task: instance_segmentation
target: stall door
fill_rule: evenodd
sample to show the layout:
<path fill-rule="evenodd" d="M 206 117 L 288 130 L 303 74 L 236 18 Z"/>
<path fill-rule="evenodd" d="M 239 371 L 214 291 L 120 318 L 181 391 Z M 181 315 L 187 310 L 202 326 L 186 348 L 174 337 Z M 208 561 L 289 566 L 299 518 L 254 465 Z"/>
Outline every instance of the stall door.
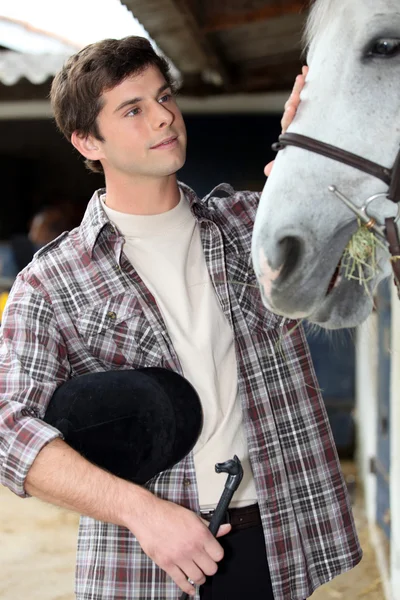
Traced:
<path fill-rule="evenodd" d="M 391 362 L 391 291 L 390 287 L 392 284 L 390 280 L 382 283 L 379 288 L 376 301 L 378 314 L 378 337 L 379 341 L 378 356 L 378 432 L 377 455 L 373 466 L 377 479 L 377 521 L 389 539 L 390 535 L 390 496 L 389 492 L 390 474 L 390 394 Z"/>
<path fill-rule="evenodd" d="M 327 411 L 337 449 L 341 458 L 351 458 L 354 452 L 355 440 L 355 430 L 353 413 L 355 405 L 355 344 L 353 336 L 345 331 L 339 331 L 333 336 L 325 332 L 321 332 L 316 335 L 307 335 L 313 362 L 319 384 Z"/>

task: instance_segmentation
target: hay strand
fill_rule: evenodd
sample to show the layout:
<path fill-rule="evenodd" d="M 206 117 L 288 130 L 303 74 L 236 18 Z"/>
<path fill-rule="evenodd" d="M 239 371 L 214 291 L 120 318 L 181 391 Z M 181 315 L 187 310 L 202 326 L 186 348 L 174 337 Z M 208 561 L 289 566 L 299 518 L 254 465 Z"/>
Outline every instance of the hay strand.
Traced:
<path fill-rule="evenodd" d="M 382 248 L 387 251 L 386 247 L 377 237 L 374 233 L 358 220 L 359 227 L 350 240 L 344 251 L 342 259 L 342 271 L 345 278 L 349 280 L 354 280 L 364 287 L 367 293 L 370 294 L 368 287 L 368 283 L 375 277 L 379 269 L 377 254 L 378 247 Z"/>

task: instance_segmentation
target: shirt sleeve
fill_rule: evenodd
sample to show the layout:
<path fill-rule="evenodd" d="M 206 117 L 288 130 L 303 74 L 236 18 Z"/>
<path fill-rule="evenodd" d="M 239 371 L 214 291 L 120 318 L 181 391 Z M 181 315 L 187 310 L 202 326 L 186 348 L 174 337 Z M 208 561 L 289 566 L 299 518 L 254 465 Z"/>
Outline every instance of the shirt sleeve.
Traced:
<path fill-rule="evenodd" d="M 65 345 L 57 325 L 51 303 L 22 279 L 18 277 L 10 295 L 3 317 L 0 335 L 0 482 L 20 497 L 27 497 L 24 487 L 26 476 L 39 451 L 49 442 L 62 435 L 58 430 L 45 423 L 42 419 L 55 389 L 69 377 L 70 370 Z"/>
<path fill-rule="evenodd" d="M 243 202 L 246 206 L 249 217 L 253 225 L 254 225 L 255 220 L 261 196 L 261 192 L 255 192 L 249 191 L 244 193 Z"/>
<path fill-rule="evenodd" d="M 232 212 L 235 218 L 239 220 L 242 234 L 245 237 L 252 234 L 258 207 L 261 195 L 259 192 L 243 191 L 238 191 L 233 194 L 231 199 L 230 212 Z"/>
<path fill-rule="evenodd" d="M 252 231 L 254 224 L 261 195 L 261 192 L 243 191 L 239 191 L 234 193 L 232 209 L 234 211 L 235 215 L 239 217 L 242 225 L 244 225 Z"/>

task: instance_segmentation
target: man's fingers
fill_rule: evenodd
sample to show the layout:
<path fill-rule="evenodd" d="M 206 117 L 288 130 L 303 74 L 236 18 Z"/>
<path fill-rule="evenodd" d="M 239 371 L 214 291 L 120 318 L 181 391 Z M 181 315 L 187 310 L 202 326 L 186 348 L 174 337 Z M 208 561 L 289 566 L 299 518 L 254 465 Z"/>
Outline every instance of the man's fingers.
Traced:
<path fill-rule="evenodd" d="M 295 115 L 297 110 L 300 103 L 300 94 L 304 87 L 306 78 L 308 73 L 308 67 L 304 66 L 302 69 L 302 74 L 297 76 L 294 84 L 293 89 L 289 98 L 285 104 L 285 111 L 281 121 L 282 131 L 284 134 L 287 129 L 291 123 Z"/>
<path fill-rule="evenodd" d="M 295 116 L 301 100 L 300 97 L 301 92 L 305 84 L 305 80 L 308 74 L 309 69 L 308 66 L 302 66 L 302 74 L 297 76 L 290 96 L 284 106 L 284 113 L 281 120 L 282 133 L 285 133 L 292 122 Z M 268 178 L 270 175 L 275 161 L 272 161 L 266 165 L 264 169 L 264 173 Z"/>
<path fill-rule="evenodd" d="M 301 74 L 296 77 L 294 85 L 292 92 L 292 94 L 300 94 L 300 93 L 303 88 L 305 83 L 305 79 L 304 75 Z"/>
<path fill-rule="evenodd" d="M 216 535 L 217 538 L 221 537 L 227 534 L 231 531 L 232 527 L 230 524 L 224 524 L 220 526 Z"/>
<path fill-rule="evenodd" d="M 297 106 L 291 105 L 289 105 L 286 109 L 283 116 L 281 121 L 282 133 L 285 133 L 287 129 L 291 123 L 295 115 L 297 110 Z"/>
<path fill-rule="evenodd" d="M 266 165 L 264 169 L 264 174 L 268 177 L 270 175 L 275 161 L 272 161 Z"/>
<path fill-rule="evenodd" d="M 174 566 L 170 568 L 172 569 L 167 570 L 168 575 L 172 578 L 182 591 L 191 596 L 195 596 L 195 589 L 193 585 L 189 582 L 187 576 L 178 566 Z"/>
<path fill-rule="evenodd" d="M 224 524 L 220 526 L 216 535 L 217 538 L 222 536 L 225 535 L 231 531 L 231 525 L 229 524 Z M 201 521 L 205 524 L 208 529 L 209 526 L 209 522 L 206 520 L 202 518 L 201 517 Z"/>
<path fill-rule="evenodd" d="M 286 103 L 285 102 L 284 109 L 286 110 L 291 107 L 295 106 L 296 107 L 296 109 L 300 102 L 300 93 L 297 91 L 293 91 Z"/>
<path fill-rule="evenodd" d="M 195 562 L 191 561 L 183 562 L 179 565 L 180 568 L 186 576 L 187 580 L 188 578 L 192 581 L 197 585 L 201 585 L 205 583 L 206 577 L 204 573 Z"/>
<path fill-rule="evenodd" d="M 213 561 L 218 562 L 222 559 L 224 555 L 224 551 L 222 547 L 218 541 L 214 537 L 210 535 L 207 539 L 204 544 L 204 549 L 205 551 Z"/>
<path fill-rule="evenodd" d="M 197 555 L 193 556 L 193 560 L 202 572 L 207 576 L 212 576 L 217 572 L 218 568 L 218 564 L 210 558 L 207 554 L 203 552 Z"/>

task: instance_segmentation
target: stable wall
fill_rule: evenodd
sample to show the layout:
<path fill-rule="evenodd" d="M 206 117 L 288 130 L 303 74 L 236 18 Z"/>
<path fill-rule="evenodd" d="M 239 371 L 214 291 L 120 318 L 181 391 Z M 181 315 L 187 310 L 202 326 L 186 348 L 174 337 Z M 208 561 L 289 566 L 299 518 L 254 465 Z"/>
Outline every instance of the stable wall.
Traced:
<path fill-rule="evenodd" d="M 375 312 L 358 330 L 357 334 L 356 355 L 356 410 L 357 440 L 357 457 L 360 476 L 363 483 L 367 515 L 370 523 L 375 523 L 376 517 L 376 496 L 377 492 L 376 477 L 371 471 L 371 460 L 376 456 L 377 440 L 377 420 L 378 408 L 377 385 L 378 338 L 377 327 L 377 316 Z"/>
<path fill-rule="evenodd" d="M 390 497 L 391 501 L 391 556 L 390 560 L 391 574 L 391 587 L 393 600 L 400 600 L 400 334 L 400 303 L 395 286 L 392 287 L 392 334 L 391 338 L 392 358 L 391 381 L 391 424 L 392 428 L 391 443 L 391 471 L 390 475 L 391 481 Z"/>
<path fill-rule="evenodd" d="M 83 211 L 94 190 L 103 185 L 103 177 L 89 172 L 78 154 L 56 129 L 54 122 L 50 119 L 35 120 L 0 120 L 0 176 L 2 183 L 2 209 L 0 215 L 0 238 L 7 238 L 12 234 L 25 232 L 30 218 L 44 204 L 64 202 L 71 202 Z M 179 178 L 192 187 L 202 197 L 220 182 L 228 182 L 238 189 L 261 190 L 265 180 L 263 168 L 274 156 L 270 146 L 278 137 L 280 130 L 280 117 L 268 115 L 209 115 L 205 116 L 189 115 L 184 117 L 187 125 L 189 144 L 186 164 L 178 174 Z"/>
<path fill-rule="evenodd" d="M 390 376 L 391 380 L 390 393 L 390 495 L 390 540 L 388 540 L 378 522 L 379 507 L 377 501 L 379 491 L 377 483 L 378 479 L 377 474 L 371 472 L 371 462 L 378 454 L 378 436 L 380 428 L 378 407 L 380 403 L 378 381 L 380 375 L 378 358 L 379 348 L 379 335 L 378 316 L 376 312 L 358 329 L 356 353 L 356 418 L 358 438 L 357 449 L 357 458 L 365 495 L 366 509 L 371 531 L 371 539 L 376 551 L 386 600 L 400 600 L 400 335 L 400 304 L 394 284 L 391 290 L 391 320 L 390 353 L 391 359 Z"/>

